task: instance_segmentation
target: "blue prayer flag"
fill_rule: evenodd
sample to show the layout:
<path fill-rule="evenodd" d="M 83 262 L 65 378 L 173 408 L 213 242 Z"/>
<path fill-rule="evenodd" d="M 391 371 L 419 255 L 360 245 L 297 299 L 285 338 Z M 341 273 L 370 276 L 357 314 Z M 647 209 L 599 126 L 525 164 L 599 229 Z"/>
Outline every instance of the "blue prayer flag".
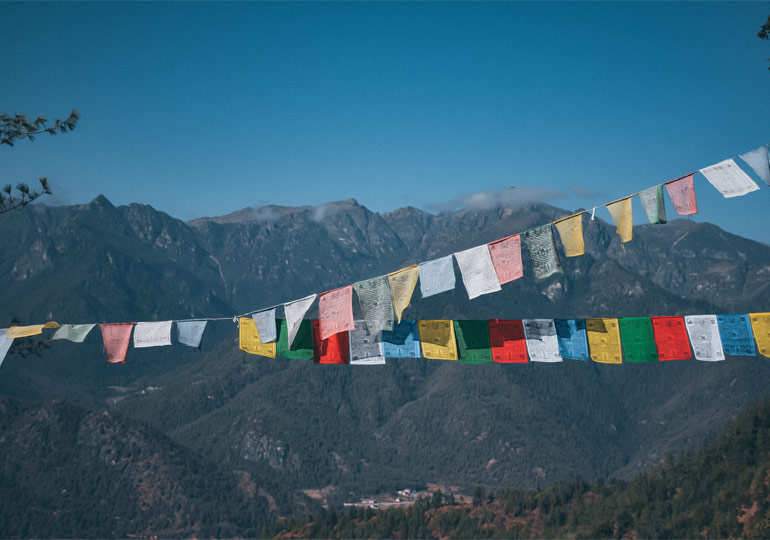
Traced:
<path fill-rule="evenodd" d="M 403 320 L 399 323 L 394 323 L 392 331 L 383 330 L 381 335 L 383 350 L 383 356 L 390 358 L 420 358 L 421 354 L 420 341 L 417 321 L 413 320 Z"/>
<path fill-rule="evenodd" d="M 754 338 L 748 314 L 722 314 L 717 316 L 718 327 L 723 347 L 725 354 L 733 356 L 756 356 L 756 352 Z"/>
<path fill-rule="evenodd" d="M 553 319 L 556 329 L 560 355 L 563 357 L 578 360 L 587 361 L 589 357 L 585 320 L 583 319 Z"/>

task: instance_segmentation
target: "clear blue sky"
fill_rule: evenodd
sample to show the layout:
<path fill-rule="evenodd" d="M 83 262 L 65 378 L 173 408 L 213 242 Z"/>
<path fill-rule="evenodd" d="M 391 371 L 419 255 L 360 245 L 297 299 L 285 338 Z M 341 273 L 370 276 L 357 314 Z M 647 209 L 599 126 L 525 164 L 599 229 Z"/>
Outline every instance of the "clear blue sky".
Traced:
<path fill-rule="evenodd" d="M 224 214 L 246 206 L 319 204 L 352 197 L 376 212 L 411 205 L 430 210 L 472 193 L 518 186 L 556 190 L 567 194 L 547 202 L 570 209 L 601 203 L 709 165 L 770 142 L 770 43 L 755 36 L 770 12 L 770 3 L 514 3 L 148 3 L 0 3 L 3 81 L 0 85 L 0 111 L 62 118 L 77 106 L 83 117 L 75 133 L 0 148 L 0 183 L 33 182 L 40 176 L 49 176 L 56 193 L 48 202 L 82 203 L 103 192 L 114 204 L 145 203 L 183 219 Z M 765 241 L 770 189 L 726 201 L 702 179 L 695 181 L 702 218 L 742 235 Z"/>

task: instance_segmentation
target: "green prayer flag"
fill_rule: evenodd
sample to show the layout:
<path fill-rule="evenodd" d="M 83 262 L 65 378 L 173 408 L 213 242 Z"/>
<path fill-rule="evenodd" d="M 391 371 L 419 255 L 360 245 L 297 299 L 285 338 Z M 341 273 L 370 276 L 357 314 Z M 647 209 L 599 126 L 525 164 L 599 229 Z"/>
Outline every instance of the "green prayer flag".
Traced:
<path fill-rule="evenodd" d="M 627 362 L 657 362 L 658 358 L 657 349 L 655 343 L 651 320 L 647 317 L 639 318 L 619 318 L 619 327 L 624 354 Z"/>
<path fill-rule="evenodd" d="M 52 337 L 53 340 L 65 339 L 77 343 L 82 343 L 95 325 L 96 324 L 65 324 L 58 329 Z"/>
<path fill-rule="evenodd" d="M 312 321 L 308 319 L 303 319 L 300 324 L 293 342 L 291 348 L 288 347 L 288 326 L 285 319 L 280 319 L 280 323 L 277 344 L 277 355 L 289 359 L 313 359 L 313 336 Z"/>
<path fill-rule="evenodd" d="M 639 192 L 639 197 L 644 209 L 650 224 L 662 224 L 666 223 L 665 203 L 663 193 L 663 184 L 655 186 Z"/>
<path fill-rule="evenodd" d="M 493 361 L 491 348 L 491 344 L 487 320 L 454 320 L 454 325 L 459 354 L 459 361 L 465 363 L 490 363 Z"/>

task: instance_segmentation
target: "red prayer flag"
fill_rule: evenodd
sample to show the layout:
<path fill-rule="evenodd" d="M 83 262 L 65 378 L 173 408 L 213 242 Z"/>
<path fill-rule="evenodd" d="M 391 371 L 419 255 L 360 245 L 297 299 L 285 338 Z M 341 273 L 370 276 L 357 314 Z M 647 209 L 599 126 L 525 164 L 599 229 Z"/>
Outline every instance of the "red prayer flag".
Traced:
<path fill-rule="evenodd" d="M 525 363 L 528 361 L 526 344 L 522 322 L 521 320 L 509 320 L 493 319 L 488 321 L 489 327 L 489 331 L 493 361 L 499 363 Z"/>
<path fill-rule="evenodd" d="M 317 319 L 313 319 L 313 348 L 314 362 L 321 364 L 349 364 L 349 336 L 348 332 L 340 332 L 332 335 L 326 339 L 322 339 L 320 335 L 320 321 Z"/>
<path fill-rule="evenodd" d="M 338 333 L 353 330 L 355 326 L 353 317 L 352 302 L 353 284 L 348 286 L 325 292 L 319 295 L 319 309 L 320 336 L 323 341 Z"/>
<path fill-rule="evenodd" d="M 683 317 L 679 316 L 673 316 L 671 317 L 651 317 L 656 347 L 660 361 L 691 359 L 691 353 L 689 340 Z"/>
<path fill-rule="evenodd" d="M 107 362 L 112 363 L 125 363 L 126 359 L 127 350 L 129 346 L 132 329 L 135 323 L 129 323 L 99 324 L 102 333 L 104 346 L 107 357 Z"/>
<path fill-rule="evenodd" d="M 689 175 L 665 184 L 671 199 L 679 215 L 692 215 L 698 212 L 693 180 L 693 174 Z"/>
<path fill-rule="evenodd" d="M 520 235 L 513 235 L 488 244 L 488 247 L 497 276 L 500 284 L 504 284 L 519 278 L 523 276 L 523 268 L 521 254 L 521 246 Z"/>

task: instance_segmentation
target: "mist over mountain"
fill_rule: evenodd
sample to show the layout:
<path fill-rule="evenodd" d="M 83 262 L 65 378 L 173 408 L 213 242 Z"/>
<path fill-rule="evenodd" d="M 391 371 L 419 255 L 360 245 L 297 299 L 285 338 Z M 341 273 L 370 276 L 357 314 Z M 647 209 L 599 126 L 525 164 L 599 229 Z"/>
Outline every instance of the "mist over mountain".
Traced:
<path fill-rule="evenodd" d="M 82 345 L 57 341 L 39 357 L 8 356 L 0 369 L 0 394 L 24 400 L 66 400 L 86 409 L 105 408 L 159 435 L 220 471 L 248 473 L 257 487 L 280 483 L 286 491 L 273 498 L 306 500 L 301 490 L 323 490 L 325 502 L 336 503 L 379 491 L 437 482 L 463 487 L 538 487 L 574 477 L 629 477 L 660 462 L 665 456 L 700 447 L 748 403 L 764 397 L 770 368 L 765 358 L 732 358 L 720 363 L 683 362 L 614 366 L 568 361 L 555 365 L 468 365 L 428 360 L 393 360 L 380 367 L 318 366 L 306 361 L 257 358 L 238 350 L 236 325 L 226 321 L 209 324 L 201 352 L 182 346 L 130 350 L 125 366 L 105 363 L 98 327 Z M 145 205 L 114 206 L 102 196 L 85 205 L 52 208 L 40 205 L 0 217 L 3 274 L 8 278 L 0 297 L 5 326 L 14 315 L 26 323 L 54 320 L 65 323 L 159 320 L 207 316 L 226 317 L 324 291 L 514 234 L 571 213 L 546 204 L 444 212 L 434 215 L 409 207 L 378 215 L 350 199 L 317 207 L 251 207 L 226 216 L 182 222 Z M 770 247 L 705 224 L 676 219 L 665 225 L 634 227 L 634 240 L 622 247 L 611 224 L 584 218 L 586 256 L 561 259 L 566 273 L 536 282 L 524 249 L 524 277 L 504 286 L 502 291 L 470 301 L 458 276 L 456 290 L 422 300 L 417 289 L 404 318 L 453 318 L 606 317 L 766 311 L 770 305 Z M 13 465 L 28 471 L 25 482 L 46 471 L 39 464 L 15 452 Z M 27 409 L 8 407 L 3 412 L 12 435 L 27 424 L 17 422 Z M 266 521 L 286 511 L 265 512 Z"/>

